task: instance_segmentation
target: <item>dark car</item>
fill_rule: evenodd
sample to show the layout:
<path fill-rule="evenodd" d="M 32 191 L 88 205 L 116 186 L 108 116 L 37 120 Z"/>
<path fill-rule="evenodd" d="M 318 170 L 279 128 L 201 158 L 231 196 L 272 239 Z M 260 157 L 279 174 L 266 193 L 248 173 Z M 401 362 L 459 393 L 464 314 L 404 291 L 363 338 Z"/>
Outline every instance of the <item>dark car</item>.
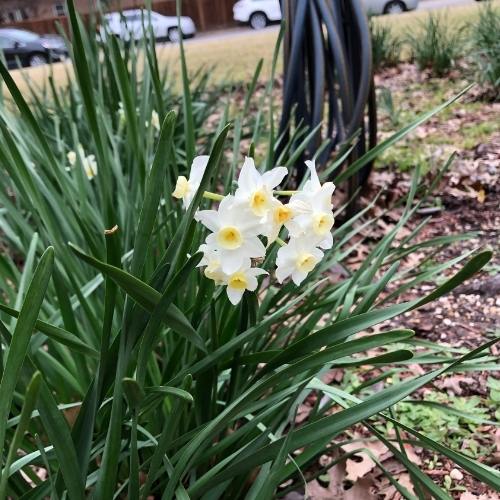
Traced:
<path fill-rule="evenodd" d="M 68 52 L 62 37 L 55 35 L 39 35 L 30 31 L 12 28 L 0 29 L 0 51 L 2 51 L 9 68 L 13 68 L 31 66 L 37 66 L 51 62 L 55 62 L 63 60 L 68 56 Z"/>

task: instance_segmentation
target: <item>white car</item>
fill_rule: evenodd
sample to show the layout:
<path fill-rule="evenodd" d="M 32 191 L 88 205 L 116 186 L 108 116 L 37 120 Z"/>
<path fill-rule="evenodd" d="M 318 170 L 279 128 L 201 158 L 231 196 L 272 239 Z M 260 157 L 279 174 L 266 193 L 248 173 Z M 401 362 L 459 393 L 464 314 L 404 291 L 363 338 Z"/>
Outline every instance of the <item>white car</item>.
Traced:
<path fill-rule="evenodd" d="M 419 0 L 363 0 L 365 9 L 367 13 L 372 15 L 387 14 L 392 14 L 401 13 L 407 11 L 413 10 L 417 8 Z"/>
<path fill-rule="evenodd" d="M 259 29 L 266 27 L 269 22 L 281 20 L 281 10 L 279 0 L 238 0 L 233 7 L 233 17 L 235 21 L 249 23 L 252 28 Z M 420 0 L 363 0 L 365 11 L 370 14 L 376 15 L 381 14 L 393 14 L 416 9 Z"/>
<path fill-rule="evenodd" d="M 108 32 L 126 41 L 142 39 L 144 35 L 144 28 L 149 29 L 149 19 L 151 19 L 151 25 L 155 38 L 162 39 L 166 39 L 172 42 L 178 42 L 182 33 L 183 38 L 193 37 L 196 33 L 196 28 L 193 20 L 189 17 L 184 16 L 180 17 L 180 22 L 181 34 L 179 31 L 178 21 L 176 16 L 165 16 L 156 12 L 139 9 L 133 9 L 120 12 L 105 13 L 104 18 Z"/>
<path fill-rule="evenodd" d="M 238 0 L 233 7 L 233 17 L 236 22 L 249 23 L 253 29 L 264 29 L 270 21 L 281 21 L 281 10 L 279 0 Z"/>

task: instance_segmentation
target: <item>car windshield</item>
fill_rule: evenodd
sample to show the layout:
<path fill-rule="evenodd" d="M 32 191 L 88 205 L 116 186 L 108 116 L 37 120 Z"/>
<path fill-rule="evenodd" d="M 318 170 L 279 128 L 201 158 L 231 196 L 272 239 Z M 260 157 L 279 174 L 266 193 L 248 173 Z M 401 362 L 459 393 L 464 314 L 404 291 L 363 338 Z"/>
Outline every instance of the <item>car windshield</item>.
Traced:
<path fill-rule="evenodd" d="M 11 29 L 5 29 L 0 31 L 0 34 L 3 36 L 8 37 L 20 42 L 32 42 L 37 40 L 41 37 L 39 35 L 28 31 L 23 30 Z"/>
<path fill-rule="evenodd" d="M 134 10 L 127 10 L 129 11 L 118 12 L 114 12 L 105 14 L 104 18 L 109 22 L 110 22 L 116 19 L 121 19 L 122 17 L 127 21 L 142 21 L 143 13 L 145 21 L 151 16 L 151 19 L 160 19 L 164 17 L 157 13 L 152 11 L 149 14 L 148 11 Z"/>

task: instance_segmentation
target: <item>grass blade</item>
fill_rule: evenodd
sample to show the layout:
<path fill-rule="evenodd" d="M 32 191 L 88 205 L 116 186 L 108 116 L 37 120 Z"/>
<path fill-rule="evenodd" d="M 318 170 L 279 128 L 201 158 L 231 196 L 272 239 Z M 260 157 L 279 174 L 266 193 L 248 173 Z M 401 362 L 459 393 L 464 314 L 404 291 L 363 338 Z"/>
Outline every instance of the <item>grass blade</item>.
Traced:
<path fill-rule="evenodd" d="M 19 421 L 13 438 L 9 450 L 0 479 L 0 499 L 6 498 L 6 490 L 10 467 L 13 462 L 17 452 L 21 446 L 24 434 L 28 427 L 30 422 L 32 412 L 36 406 L 41 378 L 40 372 L 36 372 L 33 376 L 26 390 L 24 402 Z"/>
<path fill-rule="evenodd" d="M 28 288 L 11 341 L 2 378 L 0 382 L 0 449 L 4 449 L 4 441 L 6 429 L 6 425 L 14 393 L 28 349 L 30 339 L 36 324 L 37 317 L 47 289 L 51 275 L 54 261 L 54 249 L 50 246 L 41 257 Z"/>

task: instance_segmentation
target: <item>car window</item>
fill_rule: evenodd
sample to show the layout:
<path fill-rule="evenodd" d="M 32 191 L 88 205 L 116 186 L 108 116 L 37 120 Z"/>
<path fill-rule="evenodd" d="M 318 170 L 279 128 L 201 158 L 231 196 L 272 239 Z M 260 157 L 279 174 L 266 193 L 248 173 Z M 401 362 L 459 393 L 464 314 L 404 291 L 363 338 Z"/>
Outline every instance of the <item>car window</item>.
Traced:
<path fill-rule="evenodd" d="M 141 20 L 141 15 L 139 14 L 134 13 L 132 14 L 124 14 L 126 21 L 137 21 Z"/>
<path fill-rule="evenodd" d="M 0 49 L 5 49 L 12 48 L 14 47 L 14 43 L 13 40 L 6 37 L 0 36 Z"/>
<path fill-rule="evenodd" d="M 15 40 L 16 41 L 24 43 L 28 43 L 36 41 L 40 38 L 38 34 L 23 30 L 13 29 L 6 29 L 8 30 L 3 30 L 0 36 L 2 35 Z"/>

